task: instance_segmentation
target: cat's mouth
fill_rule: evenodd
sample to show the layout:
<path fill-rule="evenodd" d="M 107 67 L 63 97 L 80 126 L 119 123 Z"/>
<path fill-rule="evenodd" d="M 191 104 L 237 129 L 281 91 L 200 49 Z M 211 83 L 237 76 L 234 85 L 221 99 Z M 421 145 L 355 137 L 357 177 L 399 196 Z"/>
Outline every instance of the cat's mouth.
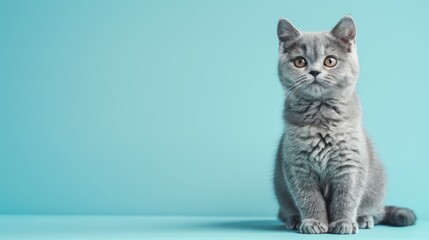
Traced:
<path fill-rule="evenodd" d="M 315 76 L 314 78 L 310 84 L 312 85 L 315 84 L 313 85 L 318 85 L 323 86 L 322 81 L 323 80 L 317 79 Z"/>
<path fill-rule="evenodd" d="M 307 86 L 308 86 L 307 88 L 310 94 L 313 95 L 319 95 L 326 91 L 328 86 L 327 87 L 327 83 L 325 83 L 323 79 L 321 79 L 315 78 L 311 80 Z"/>

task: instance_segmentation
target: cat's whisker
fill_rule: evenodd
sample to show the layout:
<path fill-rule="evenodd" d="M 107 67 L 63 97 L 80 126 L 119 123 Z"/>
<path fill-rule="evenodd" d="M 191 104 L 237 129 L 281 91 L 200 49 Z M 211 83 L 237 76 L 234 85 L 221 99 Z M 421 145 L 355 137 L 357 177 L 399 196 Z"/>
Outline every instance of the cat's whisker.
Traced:
<path fill-rule="evenodd" d="M 301 78 L 300 77 L 294 85 L 291 85 L 293 86 L 289 89 L 293 89 L 298 87 L 301 83 L 305 81 L 305 79 Z"/>
<path fill-rule="evenodd" d="M 322 78 L 323 81 L 331 85 L 334 85 L 336 83 L 334 81 L 327 78 Z"/>
<path fill-rule="evenodd" d="M 302 83 L 308 82 L 308 78 L 307 80 L 306 76 L 300 76 L 295 84 L 290 87 L 288 91 L 288 95 L 291 96 L 295 93 L 300 86 L 304 84 Z"/>

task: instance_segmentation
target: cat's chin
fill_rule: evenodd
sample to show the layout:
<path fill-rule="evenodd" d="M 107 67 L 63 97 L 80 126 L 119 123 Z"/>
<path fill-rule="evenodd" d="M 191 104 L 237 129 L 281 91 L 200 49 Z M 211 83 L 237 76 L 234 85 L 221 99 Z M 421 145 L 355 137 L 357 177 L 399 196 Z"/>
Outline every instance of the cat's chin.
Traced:
<path fill-rule="evenodd" d="M 306 96 L 311 98 L 318 99 L 322 98 L 327 97 L 332 93 L 332 89 L 320 83 L 314 82 L 305 87 L 306 88 L 302 90 L 302 94 Z"/>

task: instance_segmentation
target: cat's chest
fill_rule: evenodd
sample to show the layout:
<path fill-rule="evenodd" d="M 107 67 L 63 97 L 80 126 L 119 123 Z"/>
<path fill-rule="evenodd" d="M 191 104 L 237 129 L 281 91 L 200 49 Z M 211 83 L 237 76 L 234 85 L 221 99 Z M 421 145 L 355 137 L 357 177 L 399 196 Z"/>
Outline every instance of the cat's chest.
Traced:
<path fill-rule="evenodd" d="M 307 164 L 312 168 L 318 172 L 323 172 L 329 164 L 330 159 L 338 154 L 342 149 L 346 149 L 349 143 L 348 139 L 353 133 L 342 128 L 335 128 L 323 129 L 312 126 L 308 126 L 291 129 L 289 129 L 289 145 L 294 149 L 296 153 L 300 155 L 299 159 L 303 160 Z"/>
<path fill-rule="evenodd" d="M 336 149 L 341 133 L 333 131 L 321 130 L 314 128 L 309 127 L 307 128 L 303 128 L 298 131 L 295 141 L 299 147 L 301 151 L 306 153 L 310 161 L 323 162 L 329 155 L 330 151 Z"/>

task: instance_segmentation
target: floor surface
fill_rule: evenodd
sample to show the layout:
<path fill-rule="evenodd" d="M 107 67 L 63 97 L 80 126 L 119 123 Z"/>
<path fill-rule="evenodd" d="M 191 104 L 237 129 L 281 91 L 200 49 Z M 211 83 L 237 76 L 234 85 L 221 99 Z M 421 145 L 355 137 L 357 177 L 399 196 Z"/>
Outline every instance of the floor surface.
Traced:
<path fill-rule="evenodd" d="M 369 239 L 373 240 L 380 239 L 429 239 L 429 221 L 418 221 L 415 226 L 407 227 L 398 227 L 378 226 L 369 230 L 359 230 L 358 234 L 345 236 L 339 235 L 325 234 L 316 236 L 299 234 L 295 231 L 287 231 L 278 221 L 273 218 L 249 217 L 158 217 L 136 216 L 52 216 L 24 215 L 20 216 L 14 215 L 1 215 L 0 220 L 0 239 L 14 240 L 19 239 L 42 239 L 46 240 L 55 239 L 142 239 L 146 240 L 153 239 L 220 239 L 224 240 L 231 239 L 265 239 L 273 240 L 278 239 L 286 240 L 305 239 L 323 239 Z"/>

